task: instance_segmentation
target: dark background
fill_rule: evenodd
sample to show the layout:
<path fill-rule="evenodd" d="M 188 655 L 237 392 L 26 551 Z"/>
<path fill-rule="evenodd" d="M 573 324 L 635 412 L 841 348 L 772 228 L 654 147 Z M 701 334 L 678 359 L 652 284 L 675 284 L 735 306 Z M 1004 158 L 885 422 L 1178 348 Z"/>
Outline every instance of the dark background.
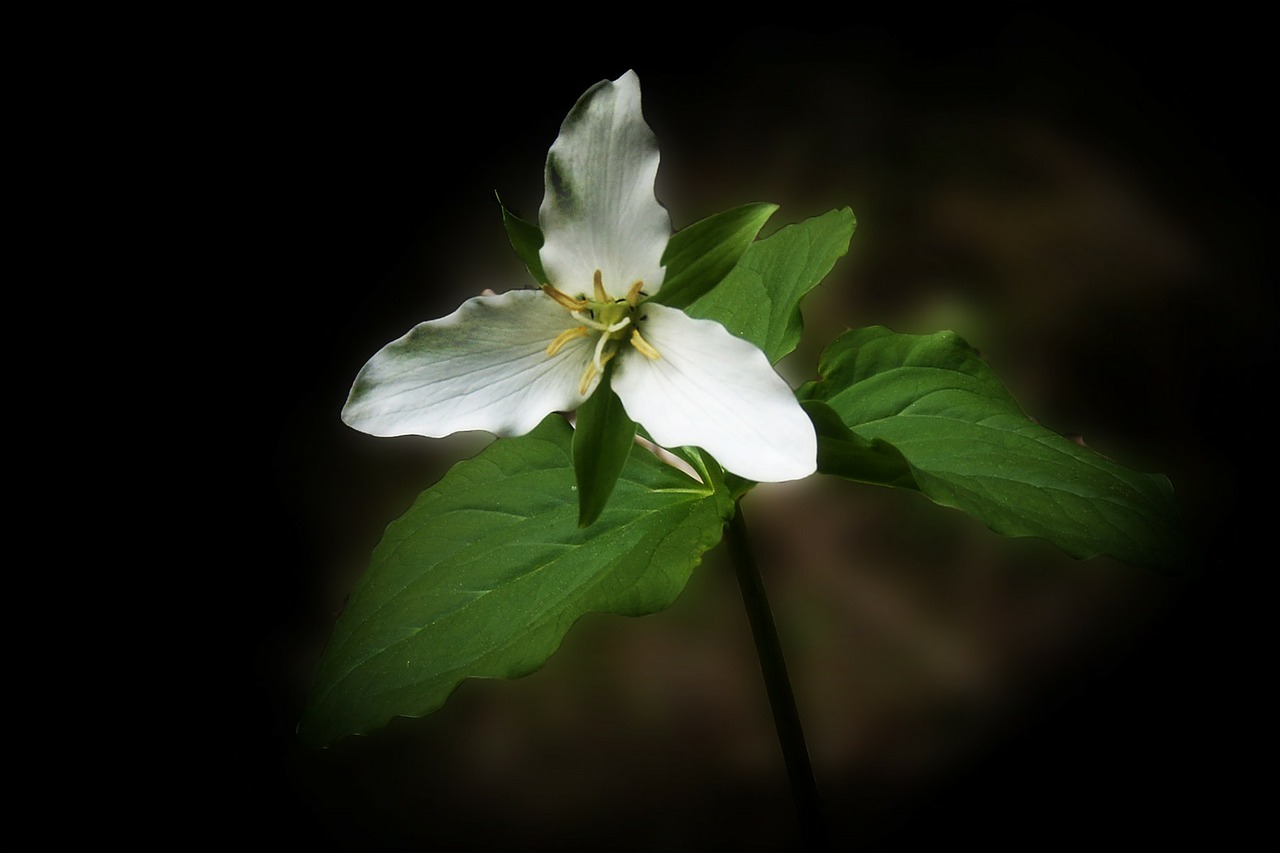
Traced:
<path fill-rule="evenodd" d="M 16 267 L 11 347 L 19 539 L 37 548 L 15 564 L 10 637 L 14 838 L 26 849 L 786 849 L 795 843 L 784 776 L 732 575 L 718 553 L 708 558 L 673 609 L 641 620 L 587 617 L 542 672 L 514 683 L 465 683 L 441 713 L 318 753 L 291 735 L 333 618 L 386 524 L 479 439 L 375 441 L 337 421 L 352 376 L 378 346 L 482 289 L 526 284 L 502 233 L 494 192 L 531 220 L 541 197 L 541 163 L 564 114 L 587 86 L 635 67 L 664 159 L 658 189 L 678 228 L 735 203 L 780 202 L 772 228 L 849 204 L 860 220 L 849 255 L 806 305 L 807 339 L 784 369 L 795 382 L 811 376 L 820 348 L 844 327 L 882 323 L 909 333 L 955 327 L 980 348 L 1032 416 L 1133 467 L 1170 475 L 1190 534 L 1195 576 L 1178 579 L 1100 559 L 1076 563 L 1038 542 L 1001 540 L 974 522 L 909 496 L 824 481 L 760 489 L 743 504 L 757 537 L 838 850 L 1246 850 L 1262 848 L 1271 739 L 1270 458 L 1275 330 L 1272 97 L 1265 28 L 1253 4 L 890 5 L 785 3 L 458 8 L 432 15 L 411 5 L 228 4 L 22 5 L 12 16 L 8 114 Z"/>

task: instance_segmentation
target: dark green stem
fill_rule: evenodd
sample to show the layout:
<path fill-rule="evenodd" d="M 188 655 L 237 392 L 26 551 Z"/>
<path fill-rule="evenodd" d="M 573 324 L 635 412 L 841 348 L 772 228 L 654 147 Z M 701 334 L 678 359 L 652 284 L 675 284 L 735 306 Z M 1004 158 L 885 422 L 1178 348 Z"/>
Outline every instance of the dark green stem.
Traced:
<path fill-rule="evenodd" d="M 787 770 L 805 850 L 816 851 L 827 849 L 827 837 L 815 780 L 779 638 L 739 503 L 728 527 L 727 543 L 751 626 Z"/>

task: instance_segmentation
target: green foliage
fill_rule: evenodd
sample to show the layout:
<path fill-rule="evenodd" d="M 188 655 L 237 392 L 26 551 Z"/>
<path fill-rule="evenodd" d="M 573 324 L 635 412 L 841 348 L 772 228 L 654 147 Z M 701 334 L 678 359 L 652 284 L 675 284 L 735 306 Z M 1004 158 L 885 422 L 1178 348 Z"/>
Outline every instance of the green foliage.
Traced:
<path fill-rule="evenodd" d="M 1003 535 L 1043 537 L 1077 558 L 1106 554 L 1136 565 L 1171 566 L 1180 558 L 1180 536 L 1171 486 L 1165 477 L 1131 471 L 1034 423 L 1026 417 L 984 361 L 953 332 L 916 337 L 874 327 L 846 332 L 827 348 L 819 366 L 820 379 L 798 390 L 801 400 L 820 402 L 836 414 L 847 431 L 842 433 L 823 408 L 806 405 L 820 432 L 820 471 L 857 480 L 917 488 L 936 502 L 964 510 Z M 873 459 L 865 454 L 879 445 L 899 452 L 909 471 L 896 466 L 887 452 Z"/>
<path fill-rule="evenodd" d="M 541 667 L 579 616 L 591 611 L 638 615 L 665 608 L 678 596 L 703 554 L 718 543 L 737 499 L 755 484 L 728 474 L 698 447 L 671 449 L 699 472 L 700 483 L 633 445 L 637 429 L 611 388 L 609 370 L 597 390 L 578 411 L 577 431 L 553 415 L 526 437 L 499 439 L 474 459 L 458 464 L 386 530 L 325 651 L 299 733 L 317 745 L 376 729 L 396 716 L 421 716 L 439 708 L 464 677 L 519 677 Z M 1164 477 L 1131 471 L 1030 421 L 978 355 L 953 333 L 914 337 L 877 327 L 847 332 L 826 348 L 819 368 L 821 378 L 796 392 L 818 433 L 818 471 L 865 483 L 918 490 L 939 504 L 962 509 L 1003 535 L 1043 537 L 1077 558 L 1107 553 L 1130 563 L 1165 567 L 1177 561 L 1181 539 L 1170 485 Z M 751 242 L 776 206 L 757 203 L 710 217 L 673 236 L 666 253 L 667 279 L 657 298 L 694 316 L 719 321 L 732 333 L 759 346 L 774 364 L 794 349 L 802 332 L 799 303 L 846 252 L 856 223 L 849 209 L 829 212 Z M 538 254 L 541 232 L 502 209 L 511 244 L 539 283 L 547 281 Z"/>
<path fill-rule="evenodd" d="M 517 255 L 524 264 L 537 283 L 542 284 L 549 282 L 540 258 L 540 250 L 544 241 L 542 233 L 538 227 L 519 218 L 508 209 L 499 199 L 505 228 L 510 242 Z"/>
<path fill-rule="evenodd" d="M 774 204 L 757 203 L 742 206 L 710 216 L 672 235 L 661 261 L 668 270 L 662 287 L 653 298 L 655 302 L 683 309 L 716 286 L 731 272 L 751 245 L 759 231 L 778 206 Z"/>
<path fill-rule="evenodd" d="M 801 406 L 813 421 L 818 440 L 818 468 L 820 472 L 838 475 L 848 479 L 869 484 L 914 489 L 919 488 L 910 464 L 898 449 L 882 439 L 868 440 L 852 432 L 832 408 L 819 400 L 805 400 Z"/>
<path fill-rule="evenodd" d="M 799 342 L 803 326 L 799 305 L 804 296 L 828 274 L 837 260 L 845 254 L 856 225 L 853 213 L 847 207 L 783 228 L 769 237 L 752 244 L 738 264 L 719 285 L 688 305 L 684 310 L 690 316 L 716 320 L 736 336 L 757 344 L 774 364 L 793 350 Z"/>
<path fill-rule="evenodd" d="M 368 733 L 397 716 L 423 716 L 441 706 L 463 677 L 517 677 L 537 670 L 556 649 L 573 623 L 588 611 L 640 615 L 666 608 L 679 594 L 704 552 L 716 545 L 734 506 L 719 483 L 700 484 L 646 452 L 631 452 L 607 508 L 592 527 L 581 529 L 571 454 L 572 429 L 558 416 L 550 416 L 530 435 L 496 441 L 475 458 L 458 464 L 437 484 L 423 493 L 405 515 L 390 525 L 337 624 L 319 667 L 311 702 L 299 726 L 300 735 L 314 744 L 328 744 L 348 734 Z"/>
<path fill-rule="evenodd" d="M 628 416 L 622 403 L 611 388 L 612 365 L 608 365 L 596 391 L 578 408 L 572 447 L 573 463 L 579 495 L 579 526 L 584 527 L 591 525 L 604 509 L 634 444 L 636 425 Z"/>

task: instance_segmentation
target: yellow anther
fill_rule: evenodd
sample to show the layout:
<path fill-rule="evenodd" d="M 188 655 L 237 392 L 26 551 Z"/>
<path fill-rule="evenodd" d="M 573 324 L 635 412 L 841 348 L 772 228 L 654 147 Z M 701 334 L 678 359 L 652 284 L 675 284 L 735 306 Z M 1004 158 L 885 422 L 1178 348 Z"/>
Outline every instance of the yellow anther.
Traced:
<path fill-rule="evenodd" d="M 547 295 L 563 307 L 570 311 L 578 311 L 584 309 L 587 305 L 586 299 L 574 299 L 556 288 L 548 284 L 543 284 L 540 289 Z"/>
<path fill-rule="evenodd" d="M 631 287 L 627 294 L 626 299 L 627 304 L 634 309 L 637 306 L 643 285 L 643 281 L 637 280 Z"/>
<path fill-rule="evenodd" d="M 545 353 L 549 356 L 555 356 L 569 341 L 589 335 L 588 329 L 584 326 L 578 326 L 567 330 L 559 335 L 548 346 Z"/>
<path fill-rule="evenodd" d="M 608 296 L 604 289 L 602 281 L 602 271 L 598 269 L 594 271 L 593 279 L 593 283 L 595 298 L 597 302 L 602 303 L 609 301 Z"/>
<path fill-rule="evenodd" d="M 586 395 L 590 383 L 597 373 L 597 369 L 594 360 L 588 362 L 586 367 L 582 375 L 579 388 L 579 395 Z"/>
<path fill-rule="evenodd" d="M 660 354 L 655 348 L 642 338 L 638 330 L 634 330 L 630 339 L 631 344 L 642 354 L 651 360 L 656 360 L 660 359 Z"/>
<path fill-rule="evenodd" d="M 597 355 L 598 360 L 595 358 L 588 362 L 581 379 L 579 390 L 580 394 L 585 395 L 592 380 L 597 374 L 603 372 L 605 366 L 616 354 L 616 350 L 611 349 L 604 352 L 603 355 Z"/>

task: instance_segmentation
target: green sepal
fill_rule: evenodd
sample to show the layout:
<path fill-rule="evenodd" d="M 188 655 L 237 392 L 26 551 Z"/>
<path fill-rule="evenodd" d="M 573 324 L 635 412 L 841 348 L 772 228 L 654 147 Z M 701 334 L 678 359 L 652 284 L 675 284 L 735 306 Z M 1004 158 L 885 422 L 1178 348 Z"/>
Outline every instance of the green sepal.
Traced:
<path fill-rule="evenodd" d="M 658 303 L 682 309 L 718 285 L 734 268 L 755 239 L 761 228 L 779 206 L 769 203 L 753 203 L 709 216 L 673 234 L 663 254 L 662 263 L 667 269 L 662 286 L 651 298 Z"/>
<path fill-rule="evenodd" d="M 538 284 L 544 284 L 550 282 L 540 261 L 540 252 L 544 239 L 539 227 L 521 219 L 509 210 L 498 198 L 502 213 L 504 225 L 510 242 L 517 255 Z"/>
<path fill-rule="evenodd" d="M 585 528 L 595 522 L 607 503 L 634 444 L 636 425 L 628 416 L 620 400 L 611 389 L 612 363 L 609 363 L 595 392 L 578 408 L 572 446 L 573 460 L 579 500 L 579 526 Z"/>
<path fill-rule="evenodd" d="M 800 340 L 803 324 L 799 306 L 804 296 L 828 274 L 838 259 L 846 254 L 857 222 L 851 210 L 844 208 L 785 227 L 768 237 L 751 244 L 732 271 L 714 288 L 702 295 L 684 309 L 689 316 L 719 321 L 731 333 L 760 347 L 773 364 L 793 351 Z"/>

